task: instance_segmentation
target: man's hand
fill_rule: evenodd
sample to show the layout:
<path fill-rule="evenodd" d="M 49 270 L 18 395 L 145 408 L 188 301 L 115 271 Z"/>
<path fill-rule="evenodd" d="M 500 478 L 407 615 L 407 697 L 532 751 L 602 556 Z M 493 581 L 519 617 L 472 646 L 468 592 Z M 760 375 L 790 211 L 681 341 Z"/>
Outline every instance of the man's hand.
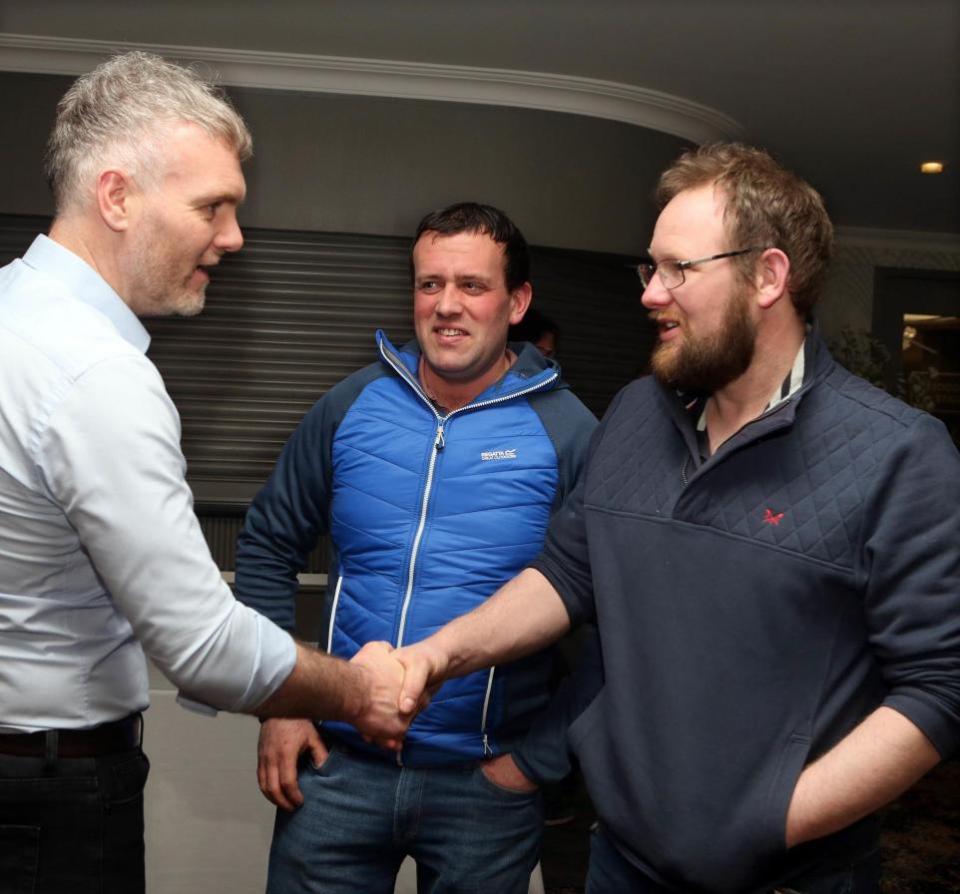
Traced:
<path fill-rule="evenodd" d="M 369 642 L 351 659 L 351 664 L 363 674 L 365 681 L 365 695 L 362 705 L 350 721 L 361 733 L 367 741 L 372 741 L 383 747 L 398 750 L 402 747 L 402 740 L 417 711 L 400 712 L 399 708 L 401 687 L 404 681 L 404 665 L 397 661 L 391 645 L 384 642 Z"/>
<path fill-rule="evenodd" d="M 913 722 L 892 708 L 881 706 L 874 711 L 832 749 L 804 769 L 798 780 L 787 813 L 785 839 L 788 848 L 836 832 L 878 809 L 898 796 L 938 763 L 941 756 L 928 738 Z"/>
<path fill-rule="evenodd" d="M 492 596 L 472 611 L 455 619 L 426 639 L 396 651 L 395 656 L 407 670 L 399 705 L 402 713 L 413 713 L 429 702 L 429 697 L 447 677 L 462 676 L 480 669 L 516 660 L 542 648 L 562 636 L 570 628 L 570 617 L 563 602 L 551 583 L 538 571 L 529 567 L 503 586 Z"/>
<path fill-rule="evenodd" d="M 297 782 L 297 766 L 300 755 L 309 749 L 314 764 L 319 767 L 326 759 L 328 753 L 315 726 L 310 720 L 275 718 L 265 720 L 261 727 L 258 745 L 258 761 L 257 774 L 260 790 L 267 799 L 280 808 L 291 812 L 302 804 L 304 799 Z"/>
<path fill-rule="evenodd" d="M 405 667 L 405 675 L 399 701 L 399 710 L 405 714 L 416 713 L 425 708 L 431 697 L 444 681 L 449 662 L 447 655 L 433 643 L 432 638 L 396 650 L 393 657 Z"/>
<path fill-rule="evenodd" d="M 537 791 L 538 785 L 530 780 L 518 767 L 511 754 L 506 753 L 481 763 L 481 770 L 490 782 L 498 787 L 512 791 L 527 793 Z"/>
<path fill-rule="evenodd" d="M 287 680 L 253 712 L 261 717 L 288 717 L 303 716 L 350 721 L 375 742 L 397 748 L 416 711 L 429 703 L 428 691 L 436 690 L 447 676 L 459 676 L 500 663 L 514 661 L 558 639 L 570 627 L 570 618 L 560 597 L 543 575 L 529 567 L 473 611 L 451 622 L 427 640 L 391 655 L 392 647 L 385 643 L 370 643 L 357 653 L 353 667 L 339 659 L 297 643 L 297 662 Z M 410 680 L 400 693 L 404 665 Z M 389 702 L 393 716 L 385 709 Z"/>

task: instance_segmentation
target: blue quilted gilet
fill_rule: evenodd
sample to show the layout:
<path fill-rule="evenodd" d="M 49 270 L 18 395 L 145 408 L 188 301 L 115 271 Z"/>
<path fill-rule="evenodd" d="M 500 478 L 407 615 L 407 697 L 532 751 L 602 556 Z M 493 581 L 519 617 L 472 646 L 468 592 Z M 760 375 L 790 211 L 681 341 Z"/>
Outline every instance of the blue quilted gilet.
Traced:
<path fill-rule="evenodd" d="M 378 336 L 382 358 L 399 375 L 379 378 L 364 389 L 341 421 L 334 440 L 330 533 L 340 552 L 327 645 L 330 652 L 349 659 L 366 641 L 385 640 L 397 646 L 419 641 L 453 619 L 473 609 L 538 556 L 559 485 L 556 449 L 526 396 L 553 388 L 558 372 L 548 368 L 527 379 L 512 371 L 465 407 L 444 416 L 435 409 L 416 381 L 417 356 L 396 351 L 380 332 Z M 406 765 L 423 765 L 459 762 L 497 753 L 496 729 L 511 712 L 503 702 L 504 679 L 521 665 L 477 673 L 447 682 L 410 728 L 401 758 Z M 350 725 L 330 722 L 324 727 L 357 748 L 370 749 Z M 531 674 L 530 685 L 544 691 L 544 677 Z M 510 685 L 511 697 L 521 690 L 514 679 Z"/>

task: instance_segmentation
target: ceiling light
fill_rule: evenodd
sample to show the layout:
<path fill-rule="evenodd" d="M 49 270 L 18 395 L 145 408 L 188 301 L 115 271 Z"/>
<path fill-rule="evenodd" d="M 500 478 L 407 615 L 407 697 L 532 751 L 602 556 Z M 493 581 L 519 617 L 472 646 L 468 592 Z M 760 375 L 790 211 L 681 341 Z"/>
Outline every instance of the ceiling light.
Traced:
<path fill-rule="evenodd" d="M 921 172 L 925 174 L 939 174 L 943 172 L 944 166 L 942 162 L 936 161 L 929 161 L 921 163 L 920 168 Z"/>

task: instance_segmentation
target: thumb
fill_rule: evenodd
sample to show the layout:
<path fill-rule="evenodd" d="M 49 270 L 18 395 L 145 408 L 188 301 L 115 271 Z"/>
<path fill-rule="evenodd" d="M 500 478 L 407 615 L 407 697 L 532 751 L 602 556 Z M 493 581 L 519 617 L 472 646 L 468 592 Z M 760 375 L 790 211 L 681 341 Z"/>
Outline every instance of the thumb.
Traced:
<path fill-rule="evenodd" d="M 328 750 L 319 734 L 314 731 L 314 736 L 310 738 L 309 746 L 314 767 L 320 767 L 325 762 L 328 755 Z"/>
<path fill-rule="evenodd" d="M 369 641 L 355 654 L 353 660 L 358 660 L 368 658 L 372 655 L 376 655 L 380 656 L 388 654 L 394 651 L 394 647 L 389 643 L 384 641 Z"/>
<path fill-rule="evenodd" d="M 400 694 L 398 706 L 401 713 L 410 714 L 415 711 L 426 687 L 430 674 L 430 668 L 426 660 L 414 652 L 399 649 L 394 656 L 404 665 L 405 674 Z"/>

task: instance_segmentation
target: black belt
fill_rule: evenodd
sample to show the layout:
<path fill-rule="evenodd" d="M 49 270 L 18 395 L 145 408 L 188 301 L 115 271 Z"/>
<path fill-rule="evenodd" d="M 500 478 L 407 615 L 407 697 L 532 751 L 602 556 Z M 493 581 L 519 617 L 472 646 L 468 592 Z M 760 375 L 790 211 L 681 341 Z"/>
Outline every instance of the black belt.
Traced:
<path fill-rule="evenodd" d="M 54 758 L 90 758 L 125 751 L 140 746 L 142 738 L 142 716 L 138 713 L 86 730 L 69 729 L 40 731 L 34 733 L 0 734 L 0 753 L 9 755 Z"/>

